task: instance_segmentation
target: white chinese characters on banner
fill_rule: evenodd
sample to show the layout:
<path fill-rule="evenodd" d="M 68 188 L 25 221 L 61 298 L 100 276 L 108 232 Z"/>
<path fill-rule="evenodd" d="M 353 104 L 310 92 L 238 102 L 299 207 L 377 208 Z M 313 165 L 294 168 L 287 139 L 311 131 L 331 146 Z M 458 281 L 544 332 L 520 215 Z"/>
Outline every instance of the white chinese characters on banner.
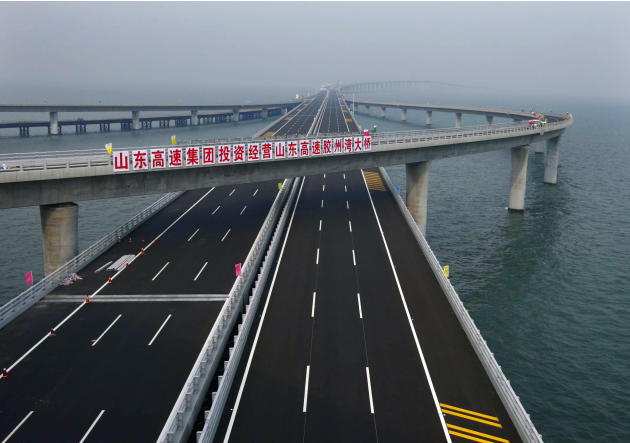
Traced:
<path fill-rule="evenodd" d="M 130 171 L 129 152 L 127 151 L 117 151 L 112 154 L 113 160 L 113 168 L 114 172 Z"/>
<path fill-rule="evenodd" d="M 182 148 L 169 148 L 168 151 L 168 167 L 171 168 L 178 167 L 182 167 L 183 165 L 182 152 Z"/>
<path fill-rule="evenodd" d="M 204 146 L 200 149 L 202 149 L 202 164 L 205 165 L 210 165 L 215 164 L 215 159 L 216 147 L 214 146 Z"/>
<path fill-rule="evenodd" d="M 153 149 L 150 151 L 151 159 L 151 169 L 160 169 L 166 167 L 166 149 Z"/>
<path fill-rule="evenodd" d="M 147 150 L 132 150 L 132 160 L 133 170 L 142 170 L 149 169 L 148 152 Z"/>

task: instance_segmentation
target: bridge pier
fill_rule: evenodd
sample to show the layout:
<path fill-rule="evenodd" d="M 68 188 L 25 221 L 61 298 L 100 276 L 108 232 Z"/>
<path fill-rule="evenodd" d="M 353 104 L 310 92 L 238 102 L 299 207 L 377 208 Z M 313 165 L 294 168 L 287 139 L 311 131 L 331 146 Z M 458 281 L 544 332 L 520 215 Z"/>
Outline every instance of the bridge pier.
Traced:
<path fill-rule="evenodd" d="M 135 130 L 139 130 L 141 128 L 140 123 L 139 114 L 141 113 L 138 111 L 132 111 L 132 128 L 135 132 Z"/>
<path fill-rule="evenodd" d="M 422 161 L 424 162 L 406 163 L 406 202 L 409 210 L 423 235 L 426 234 L 427 211 L 428 183 L 430 161 Z"/>
<path fill-rule="evenodd" d="M 45 205 L 40 205 L 40 213 L 45 275 L 49 274 L 67 262 L 78 254 L 78 204 L 69 202 L 64 203 Z"/>
<path fill-rule="evenodd" d="M 385 118 L 386 114 L 386 107 L 381 107 L 380 117 L 383 118 Z"/>
<path fill-rule="evenodd" d="M 432 111 L 426 111 L 426 124 L 427 126 L 431 126 L 432 124 Z"/>
<path fill-rule="evenodd" d="M 456 125 L 454 126 L 457 128 L 462 128 L 462 113 L 455 113 L 456 120 L 455 121 Z"/>
<path fill-rule="evenodd" d="M 240 110 L 238 109 L 234 109 L 232 113 L 232 122 L 236 122 L 240 121 Z"/>
<path fill-rule="evenodd" d="M 406 122 L 407 120 L 407 109 L 403 108 L 401 108 L 401 121 Z"/>
<path fill-rule="evenodd" d="M 539 142 L 535 144 L 535 151 L 533 151 L 537 154 L 544 154 L 545 152 L 545 143 L 543 142 Z"/>
<path fill-rule="evenodd" d="M 197 126 L 199 123 L 198 110 L 193 109 L 193 110 L 189 111 L 191 112 L 190 122 L 191 120 L 191 126 Z"/>
<path fill-rule="evenodd" d="M 49 115 L 49 134 L 52 135 L 57 135 L 59 134 L 58 113 L 59 112 L 50 112 Z"/>
<path fill-rule="evenodd" d="M 511 164 L 512 162 L 511 177 L 510 192 L 508 209 L 509 211 L 524 212 L 524 205 L 526 185 L 526 180 L 528 157 L 529 150 L 528 146 L 517 147 L 511 148 Z"/>
<path fill-rule="evenodd" d="M 487 115 L 485 116 L 486 120 L 486 125 L 488 126 L 492 124 L 493 120 L 493 116 L 491 115 Z"/>
<path fill-rule="evenodd" d="M 370 113 L 370 107 L 369 105 L 365 105 L 365 110 L 367 115 L 371 114 Z"/>
<path fill-rule="evenodd" d="M 549 184 L 557 184 L 557 172 L 559 161 L 559 152 L 558 145 L 560 137 L 559 136 L 546 140 L 547 155 L 546 156 L 545 162 L 544 183 Z"/>

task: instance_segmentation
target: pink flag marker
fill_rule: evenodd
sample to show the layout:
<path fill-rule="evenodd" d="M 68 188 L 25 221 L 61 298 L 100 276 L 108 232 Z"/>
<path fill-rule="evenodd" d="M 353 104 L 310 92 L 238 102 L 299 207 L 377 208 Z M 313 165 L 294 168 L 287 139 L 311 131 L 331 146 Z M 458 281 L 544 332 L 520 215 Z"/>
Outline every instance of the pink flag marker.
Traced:
<path fill-rule="evenodd" d="M 26 284 L 30 286 L 31 285 L 33 285 L 33 278 L 32 271 L 29 271 L 25 273 Z"/>
<path fill-rule="evenodd" d="M 241 265 L 242 264 L 239 263 L 235 264 L 235 270 L 236 276 L 240 276 L 241 274 Z"/>

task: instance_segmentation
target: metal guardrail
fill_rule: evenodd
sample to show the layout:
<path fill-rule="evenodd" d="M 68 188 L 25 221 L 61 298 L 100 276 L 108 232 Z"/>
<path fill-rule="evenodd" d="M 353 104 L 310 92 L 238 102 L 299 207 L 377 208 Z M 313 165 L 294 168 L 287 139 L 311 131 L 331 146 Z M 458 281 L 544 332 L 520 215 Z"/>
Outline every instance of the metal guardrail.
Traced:
<path fill-rule="evenodd" d="M 379 169 L 387 187 L 394 197 L 400 209 L 429 264 L 459 322 L 466 334 L 470 342 L 515 426 L 521 438 L 526 442 L 542 442 L 542 437 L 537 431 L 530 417 L 526 412 L 519 399 L 504 374 L 470 315 L 449 280 L 444 276 L 442 268 L 433 252 L 404 203 L 401 197 L 396 191 L 385 169 L 381 167 Z"/>
<path fill-rule="evenodd" d="M 269 241 L 294 179 L 285 179 L 282 188 L 278 194 L 241 268 L 241 275 L 237 277 L 221 310 L 201 350 L 165 424 L 158 438 L 157 442 L 166 442 L 183 441 L 191 430 L 203 402 L 203 395 L 207 390 L 238 318 L 244 303 L 245 296 L 252 284 Z"/>
<path fill-rule="evenodd" d="M 175 192 L 166 194 L 149 206 L 137 214 L 128 221 L 103 237 L 81 253 L 9 301 L 0 308 L 0 329 L 24 311 L 30 307 L 54 289 L 66 278 L 91 262 L 105 250 L 117 242 L 119 235 L 121 238 L 141 223 L 180 196 L 183 192 Z"/>
<path fill-rule="evenodd" d="M 543 134 L 548 131 L 562 129 L 570 126 L 574 121 L 570 118 L 566 118 L 537 127 L 530 126 L 526 121 L 515 123 L 504 123 L 458 128 L 449 128 L 377 133 L 372 134 L 372 150 L 384 149 L 392 145 L 408 143 L 424 143 L 457 140 L 461 142 L 465 139 L 470 140 L 480 137 L 509 137 L 520 134 Z M 6 173 L 28 171 L 85 168 L 112 165 L 112 157 L 102 149 L 61 151 L 32 153 L 0 154 L 0 176 Z M 169 145 L 147 146 L 140 149 L 169 148 L 173 147 L 184 148 L 191 146 L 227 144 L 255 142 L 261 143 L 268 142 L 296 140 L 296 137 L 270 137 L 265 139 L 241 138 L 196 140 L 173 146 Z M 299 138 L 310 140 L 314 139 L 347 137 L 348 133 L 334 133 L 304 136 Z M 366 152 L 357 153 L 337 153 L 332 155 L 343 155 L 362 154 Z M 291 157 L 283 159 L 274 159 L 274 161 L 292 161 Z M 139 173 L 153 171 L 152 170 L 134 171 L 129 173 Z M 187 168 L 213 167 L 206 165 Z M 130 151 L 134 148 L 124 148 Z"/>
<path fill-rule="evenodd" d="M 234 347 L 221 379 L 209 412 L 205 419 L 203 429 L 197 440 L 198 442 L 209 443 L 214 439 L 217 430 L 235 377 L 239 366 L 240 360 L 244 351 L 250 331 L 258 310 L 258 306 L 263 296 L 263 292 L 282 238 L 283 229 L 290 212 L 292 204 L 301 181 L 299 179 L 294 182 L 288 201 L 283 210 L 281 217 L 274 234 L 252 291 L 252 295 L 243 321 L 239 328 Z"/>

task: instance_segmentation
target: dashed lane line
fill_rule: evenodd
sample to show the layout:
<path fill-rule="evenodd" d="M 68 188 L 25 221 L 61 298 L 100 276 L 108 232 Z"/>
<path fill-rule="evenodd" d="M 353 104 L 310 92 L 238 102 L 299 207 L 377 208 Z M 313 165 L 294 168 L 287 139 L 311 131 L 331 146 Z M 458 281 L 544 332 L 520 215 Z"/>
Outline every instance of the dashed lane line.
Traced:
<path fill-rule="evenodd" d="M 321 249 L 317 248 L 316 257 L 316 265 L 320 264 L 319 263 L 319 260 L 320 250 Z"/>
<path fill-rule="evenodd" d="M 311 317 L 314 318 L 315 309 L 316 297 L 316 293 L 314 290 L 313 294 L 312 309 L 311 313 Z"/>
<path fill-rule="evenodd" d="M 101 334 L 97 339 L 92 342 L 91 346 L 94 347 L 100 340 L 114 325 L 117 321 L 121 318 L 122 314 L 119 314 L 112 322 Z"/>
<path fill-rule="evenodd" d="M 187 242 L 190 242 L 192 238 L 194 238 L 195 235 L 199 232 L 200 228 L 197 228 L 192 235 L 188 238 Z"/>
<path fill-rule="evenodd" d="M 2 441 L 2 443 L 6 443 L 20 428 L 34 412 L 35 411 L 30 411 L 18 424 Z"/>
<path fill-rule="evenodd" d="M 232 196 L 234 193 L 236 189 L 235 187 L 229 194 L 228 196 Z"/>
<path fill-rule="evenodd" d="M 224 235 L 221 240 L 221 242 L 223 242 L 230 232 L 231 230 L 231 228 L 229 228 L 227 232 Z"/>
<path fill-rule="evenodd" d="M 320 231 L 321 233 L 322 227 L 322 220 L 320 219 L 319 223 L 319 227 L 318 231 Z"/>
<path fill-rule="evenodd" d="M 308 390 L 310 371 L 310 365 L 307 365 L 306 370 L 305 385 L 304 394 L 303 409 L 303 413 L 307 413 L 307 408 Z"/>
<path fill-rule="evenodd" d="M 169 314 L 159 328 L 153 337 L 148 344 L 148 346 L 151 346 L 161 331 L 169 320 L 171 318 L 172 314 Z"/>
<path fill-rule="evenodd" d="M 242 210 L 241 210 L 239 215 L 242 215 L 245 211 L 247 207 L 247 205 L 245 205 Z"/>
<path fill-rule="evenodd" d="M 370 410 L 371 414 L 374 414 L 374 407 L 372 395 L 371 382 L 370 378 L 369 367 L 366 366 L 366 374 L 368 389 L 369 398 L 370 406 Z"/>
<path fill-rule="evenodd" d="M 101 410 L 101 411 L 99 414 L 88 429 L 82 438 L 79 443 L 83 443 L 87 438 L 90 433 L 102 416 L 105 412 L 105 410 Z"/>
<path fill-rule="evenodd" d="M 207 261 L 206 261 L 199 271 L 195 277 L 193 281 L 197 281 L 198 277 L 199 277 L 206 267 L 208 263 Z"/>
<path fill-rule="evenodd" d="M 252 197 L 256 196 L 257 192 L 258 194 L 259 189 L 257 187 L 252 196 Z"/>
<path fill-rule="evenodd" d="M 362 319 L 363 318 L 362 309 L 360 294 L 361 293 L 357 293 L 358 306 L 360 318 Z"/>
<path fill-rule="evenodd" d="M 156 281 L 155 280 L 161 273 L 169 264 L 171 262 L 166 262 L 166 263 L 156 274 L 152 279 L 152 281 Z"/>
<path fill-rule="evenodd" d="M 210 214 L 213 215 L 221 208 L 221 205 L 220 205 Z"/>

